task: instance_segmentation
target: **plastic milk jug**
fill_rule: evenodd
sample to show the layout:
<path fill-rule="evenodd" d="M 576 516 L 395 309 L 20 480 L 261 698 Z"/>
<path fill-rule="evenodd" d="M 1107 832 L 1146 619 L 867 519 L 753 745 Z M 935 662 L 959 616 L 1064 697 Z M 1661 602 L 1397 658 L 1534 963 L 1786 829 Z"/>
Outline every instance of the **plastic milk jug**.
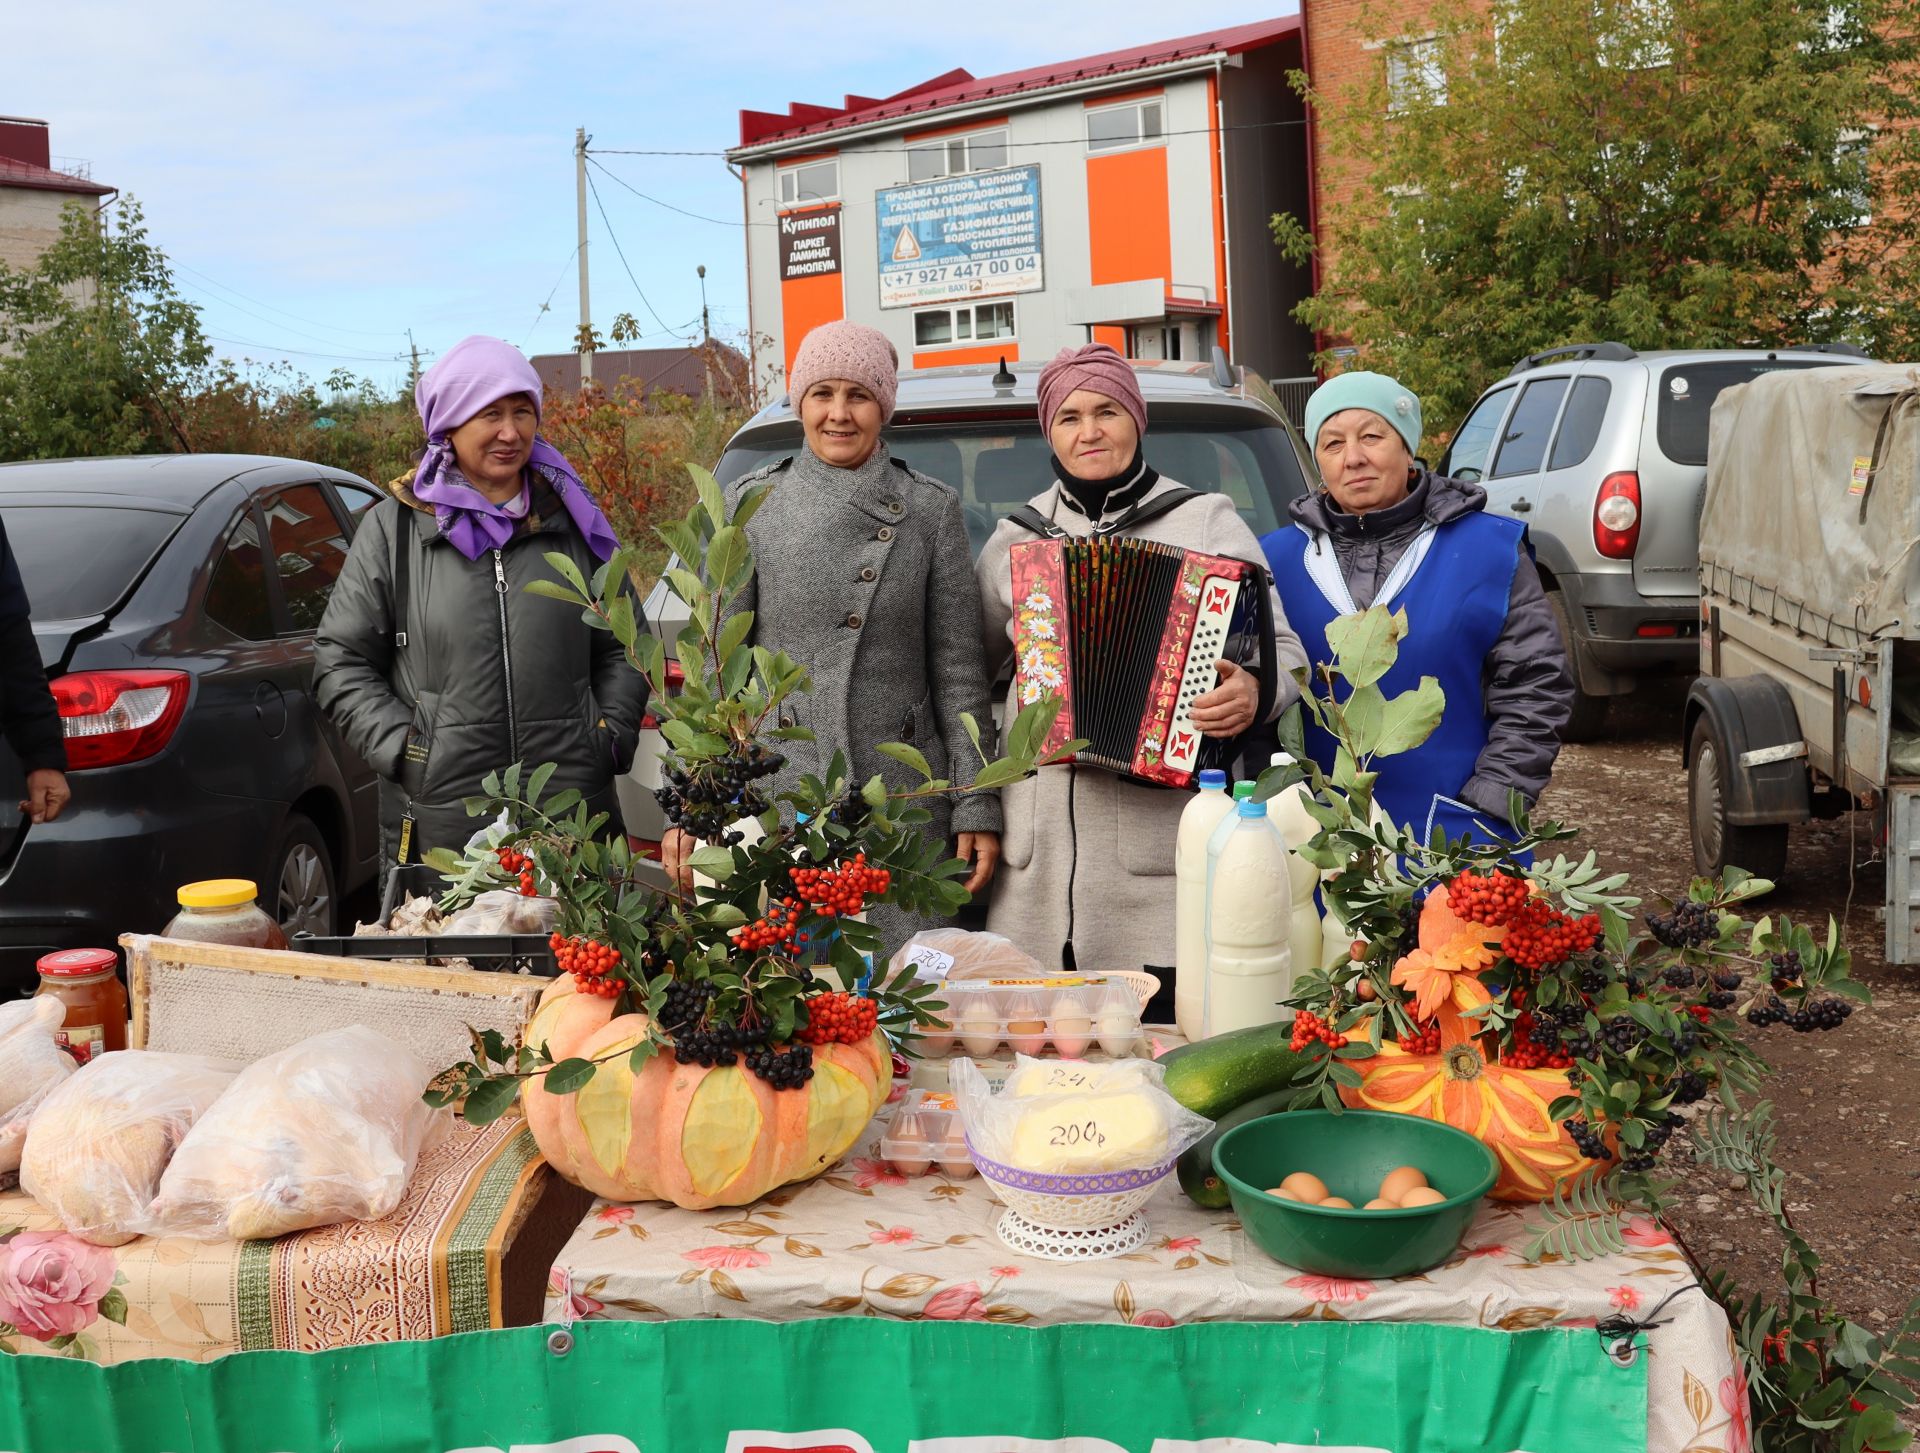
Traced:
<path fill-rule="evenodd" d="M 1292 906 L 1288 851 L 1284 839 L 1268 814 L 1267 804 L 1248 797 L 1237 804 L 1235 816 L 1210 864 L 1207 929 L 1208 968 L 1201 1026 L 1203 1037 L 1281 1021 L 1292 1014 L 1280 1001 L 1291 991 L 1291 959 L 1288 940 Z"/>
<path fill-rule="evenodd" d="M 1205 948 L 1208 846 L 1218 825 L 1231 817 L 1234 803 L 1227 793 L 1225 772 L 1209 768 L 1200 773 L 1199 790 L 1182 812 L 1175 847 L 1176 905 L 1175 1017 L 1182 1034 L 1191 1039 L 1198 1035 L 1206 969 Z"/>
<path fill-rule="evenodd" d="M 1292 895 L 1292 912 L 1288 944 L 1302 968 L 1318 953 L 1322 937 L 1321 917 L 1315 897 L 1320 872 L 1298 852 L 1321 828 L 1303 804 L 1311 790 L 1303 780 L 1268 800 L 1269 815 L 1289 848 L 1289 873 Z M 1273 753 L 1269 767 L 1294 766 L 1296 759 L 1286 752 Z"/>

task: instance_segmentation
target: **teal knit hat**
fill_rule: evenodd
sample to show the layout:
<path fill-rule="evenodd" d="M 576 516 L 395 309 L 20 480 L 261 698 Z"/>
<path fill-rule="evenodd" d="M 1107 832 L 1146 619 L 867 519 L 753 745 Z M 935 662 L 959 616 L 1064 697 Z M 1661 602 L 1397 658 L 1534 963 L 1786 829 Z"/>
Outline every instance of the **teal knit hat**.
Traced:
<path fill-rule="evenodd" d="M 1372 411 L 1392 425 L 1405 441 L 1409 452 L 1417 454 L 1422 433 L 1421 407 L 1417 397 L 1397 381 L 1383 374 L 1365 371 L 1341 373 L 1320 385 L 1309 398 L 1305 414 L 1305 437 L 1310 451 L 1316 449 L 1319 431 L 1324 423 L 1334 415 L 1348 409 L 1359 408 Z"/>

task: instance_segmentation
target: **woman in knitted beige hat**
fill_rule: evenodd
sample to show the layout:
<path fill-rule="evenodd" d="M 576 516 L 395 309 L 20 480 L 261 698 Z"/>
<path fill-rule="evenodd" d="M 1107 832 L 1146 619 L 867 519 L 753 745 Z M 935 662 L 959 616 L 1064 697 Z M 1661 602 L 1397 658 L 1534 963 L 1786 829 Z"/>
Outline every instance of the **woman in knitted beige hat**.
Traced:
<path fill-rule="evenodd" d="M 961 501 L 955 490 L 891 457 L 881 433 L 894 411 L 898 354 L 882 332 L 859 324 L 836 321 L 816 328 L 804 338 L 789 372 L 790 396 L 806 437 L 801 451 L 735 482 L 727 490 L 730 511 L 750 485 L 774 477 L 779 482 L 745 528 L 756 560 L 755 579 L 731 609 L 754 611 L 753 643 L 786 653 L 811 669 L 812 691 L 788 699 L 781 724 L 808 727 L 815 740 L 790 743 L 776 792 L 809 773 L 821 775 L 835 750 L 845 753 L 855 783 L 879 773 L 896 790 L 920 786 L 918 774 L 876 751 L 878 744 L 900 740 L 919 748 L 935 774 L 965 788 L 979 766 L 960 716 L 987 723 L 990 703 L 980 632 L 980 606 Z M 989 789 L 934 802 L 933 832 L 953 835 L 956 853 L 970 863 L 969 891 L 984 890 L 999 860 L 1000 802 Z M 884 907 L 873 917 L 890 953 L 924 924 Z M 666 865 L 686 882 L 689 841 L 675 829 L 662 843 Z"/>
<path fill-rule="evenodd" d="M 988 928 L 1012 939 L 1046 966 L 1098 971 L 1148 968 L 1170 982 L 1174 951 L 1174 838 L 1189 795 L 1069 763 L 1051 767 L 1004 790 L 1003 861 L 989 910 Z M 1156 473 L 1142 450 L 1147 410 L 1132 365 L 1108 345 L 1091 344 L 1057 354 L 1039 380 L 1040 422 L 1052 445 L 1055 479 L 1028 506 L 1065 535 L 1139 538 L 1259 562 L 1259 541 L 1224 494 L 1194 492 Z M 1004 519 L 988 541 L 975 568 L 983 600 L 988 668 L 996 683 L 1011 669 L 1013 608 L 1010 551 L 1016 540 L 1035 538 L 1017 519 Z M 1193 703 L 1193 721 L 1208 737 L 1231 738 L 1250 729 L 1258 716 L 1260 685 L 1247 663 L 1257 660 L 1257 641 L 1238 659 L 1222 660 L 1218 685 Z M 1291 671 L 1307 663 L 1275 597 L 1272 602 L 1280 677 L 1271 686 L 1270 720 L 1298 697 Z"/>

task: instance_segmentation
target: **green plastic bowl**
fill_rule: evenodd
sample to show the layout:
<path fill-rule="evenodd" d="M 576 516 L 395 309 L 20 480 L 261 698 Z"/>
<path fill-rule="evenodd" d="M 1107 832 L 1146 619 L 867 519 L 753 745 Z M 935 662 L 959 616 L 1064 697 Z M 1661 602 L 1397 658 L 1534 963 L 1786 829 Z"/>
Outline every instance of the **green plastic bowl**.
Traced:
<path fill-rule="evenodd" d="M 1264 1117 L 1232 1128 L 1214 1145 L 1213 1162 L 1247 1235 L 1278 1261 L 1318 1274 L 1377 1279 L 1417 1274 L 1443 1262 L 1456 1250 L 1481 1201 L 1496 1181 L 1498 1168 L 1494 1152 L 1473 1137 L 1448 1125 L 1414 1116 L 1374 1111 L 1296 1110 Z M 1391 1169 L 1415 1165 L 1447 1199 L 1433 1206 L 1391 1210 L 1362 1210 Z M 1355 1209 L 1325 1208 L 1272 1196 L 1266 1191 L 1299 1170 L 1321 1177 L 1332 1194 L 1353 1201 Z"/>

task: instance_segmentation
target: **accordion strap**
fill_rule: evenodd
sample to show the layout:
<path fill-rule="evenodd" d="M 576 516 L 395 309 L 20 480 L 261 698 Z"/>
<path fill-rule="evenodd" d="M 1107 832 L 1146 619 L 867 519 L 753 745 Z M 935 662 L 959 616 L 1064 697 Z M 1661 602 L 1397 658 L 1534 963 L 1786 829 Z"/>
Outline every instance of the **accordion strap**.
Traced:
<path fill-rule="evenodd" d="M 1160 494 L 1132 507 L 1110 521 L 1096 524 L 1092 532 L 1096 537 L 1108 535 L 1156 519 L 1192 499 L 1200 497 L 1201 492 L 1184 486 L 1175 485 Z M 1005 518 L 1022 527 L 1045 537 L 1058 539 L 1066 537 L 1067 531 L 1030 505 L 1024 505 L 1008 514 Z"/>

